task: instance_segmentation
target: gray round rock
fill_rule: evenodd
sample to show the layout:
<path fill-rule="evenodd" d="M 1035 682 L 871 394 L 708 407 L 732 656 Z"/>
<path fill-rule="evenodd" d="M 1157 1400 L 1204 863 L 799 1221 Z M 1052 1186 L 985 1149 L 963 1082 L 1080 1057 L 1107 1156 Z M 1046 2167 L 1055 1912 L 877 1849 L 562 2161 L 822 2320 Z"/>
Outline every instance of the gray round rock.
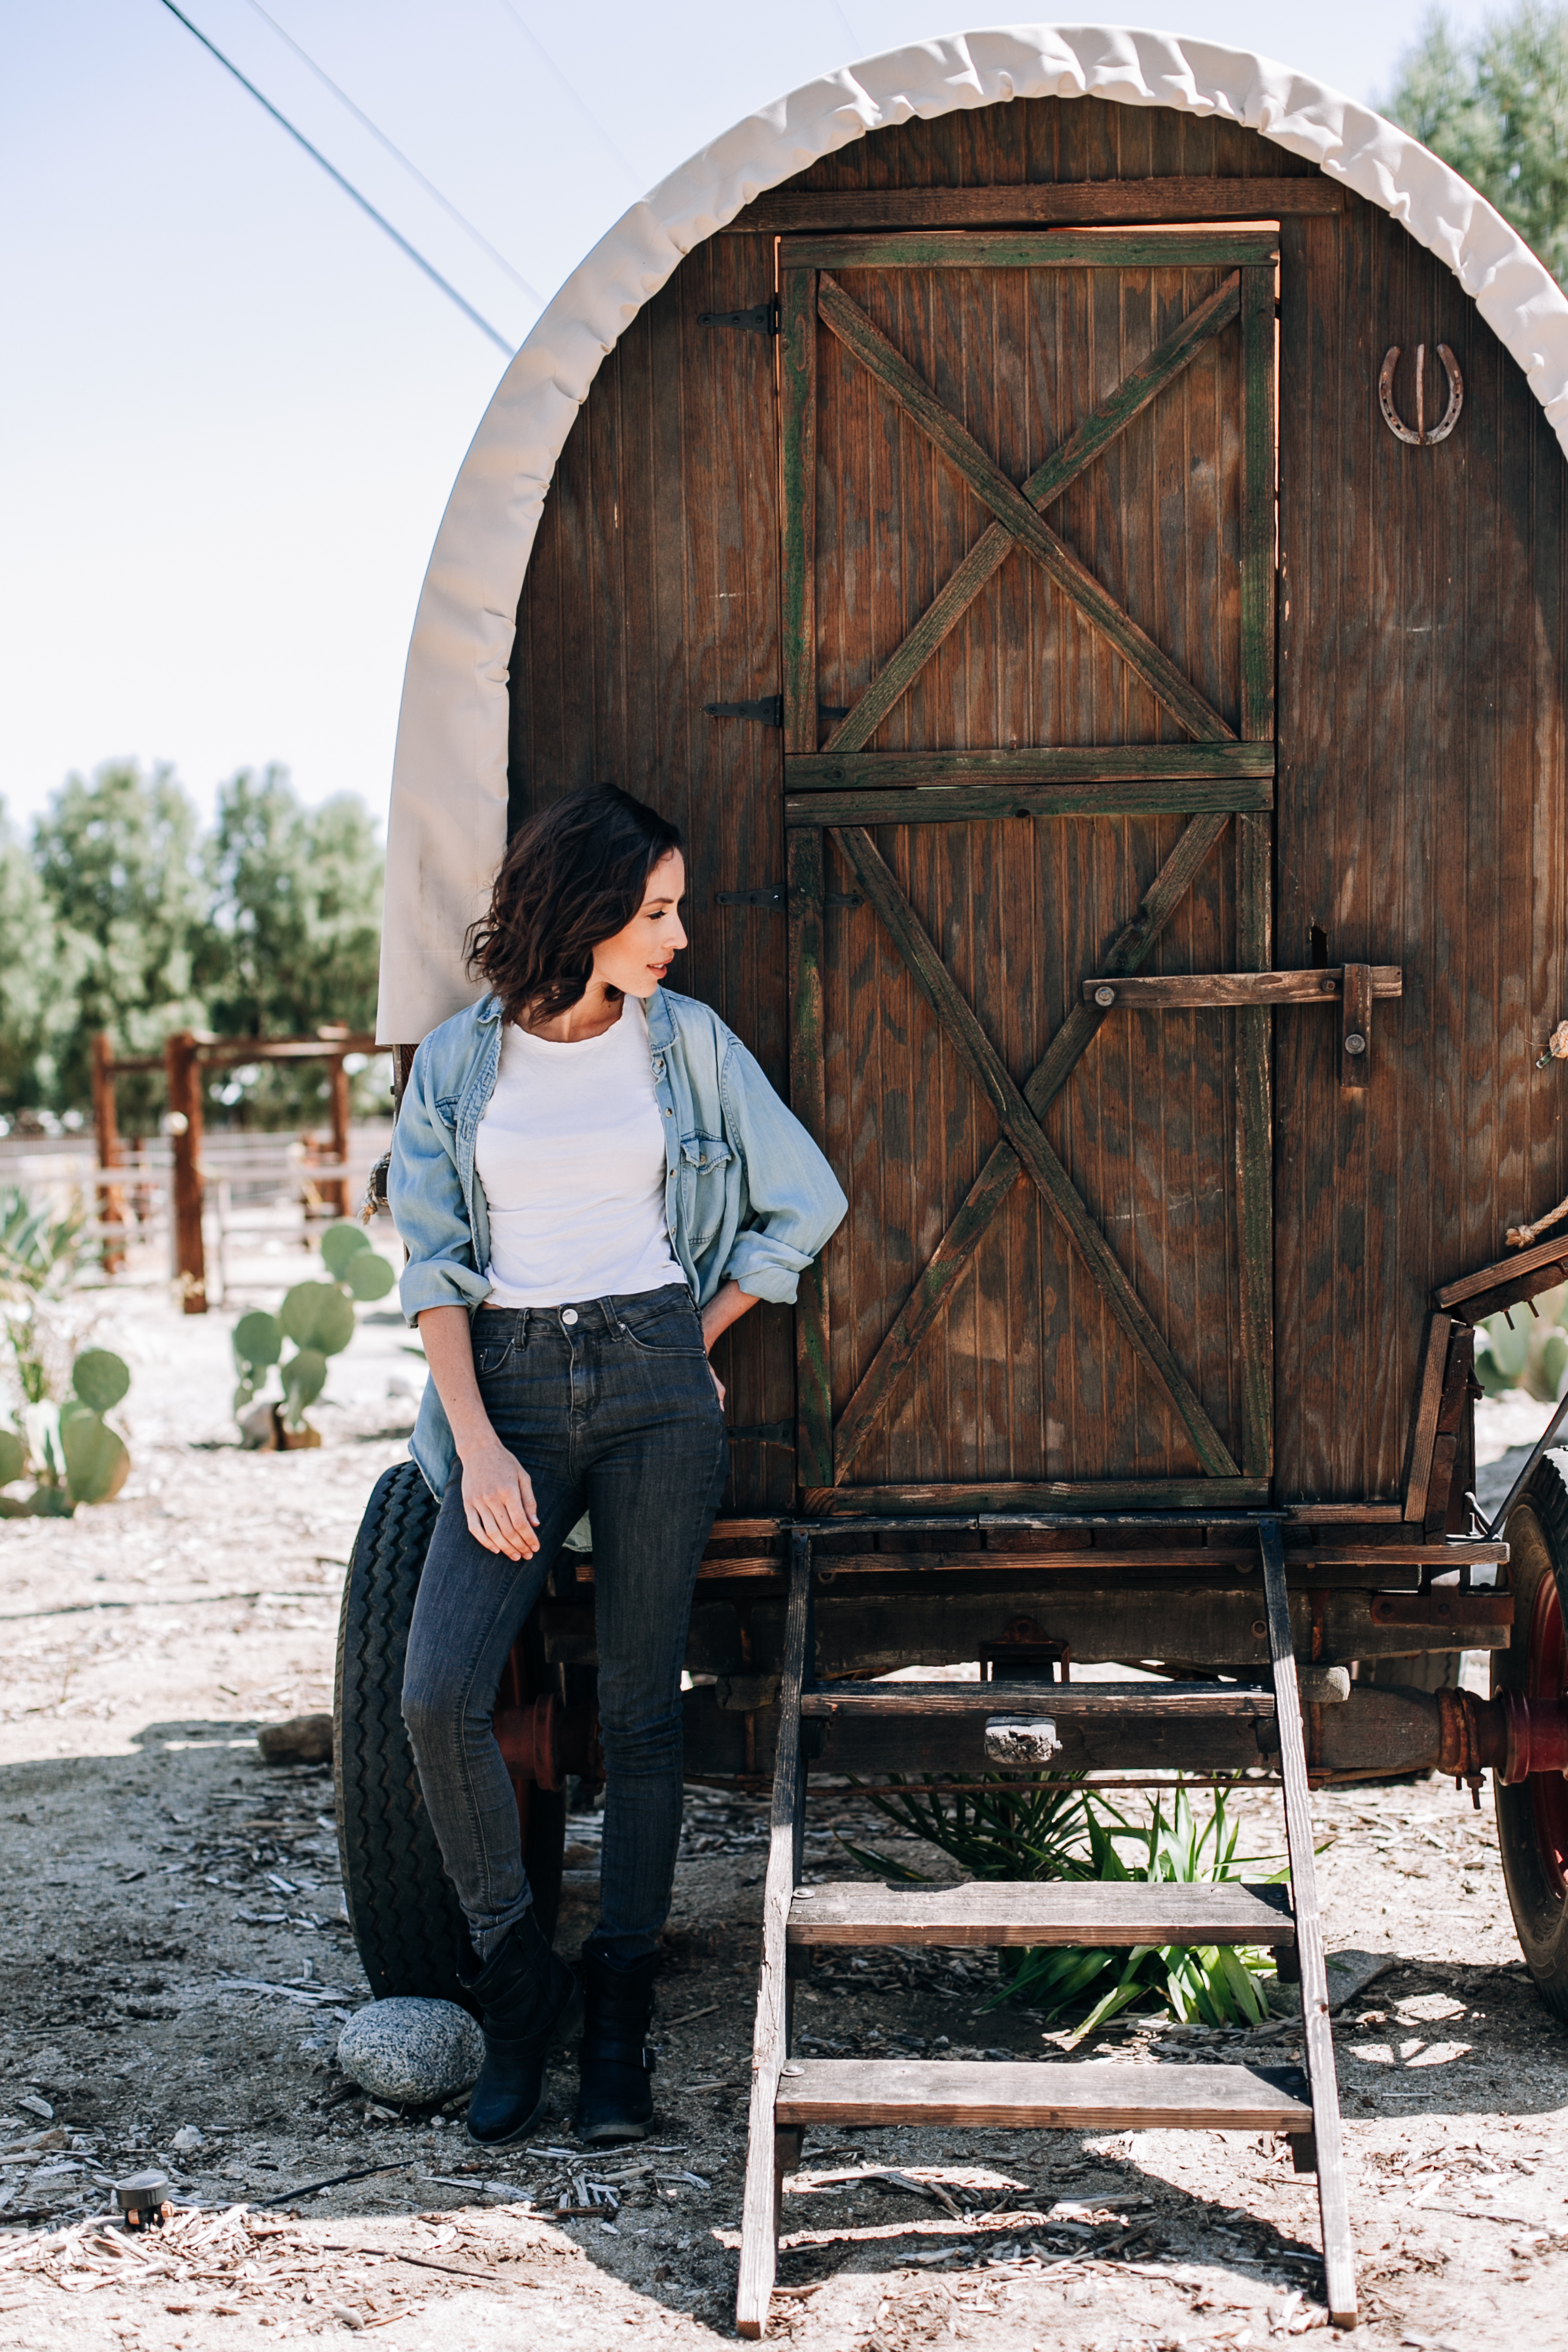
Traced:
<path fill-rule="evenodd" d="M 359 2011 L 344 2027 L 336 2048 L 340 2066 L 375 2098 L 394 2105 L 427 2105 L 471 2087 L 484 2061 L 484 2040 L 477 2023 L 457 2004 L 434 1999 L 403 1997 L 382 2000 Z"/>

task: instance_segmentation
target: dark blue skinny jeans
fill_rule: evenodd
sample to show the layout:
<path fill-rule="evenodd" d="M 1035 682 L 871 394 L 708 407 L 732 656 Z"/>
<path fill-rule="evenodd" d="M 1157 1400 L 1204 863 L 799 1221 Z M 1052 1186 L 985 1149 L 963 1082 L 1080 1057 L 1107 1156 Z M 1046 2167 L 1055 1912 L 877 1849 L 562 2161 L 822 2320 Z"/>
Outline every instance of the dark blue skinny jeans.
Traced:
<path fill-rule="evenodd" d="M 689 1291 L 674 1285 L 654 1292 L 542 1309 L 478 1311 L 471 1325 L 479 1391 L 497 1434 L 530 1475 L 539 1515 L 538 1553 L 522 1562 L 486 1550 L 466 1528 L 458 1465 L 448 1482 L 422 1577 L 407 1648 L 402 1706 L 425 1802 L 478 1954 L 487 1959 L 532 1900 L 523 1864 L 516 1802 L 490 1721 L 505 1662 L 583 1508 L 591 1513 L 601 1728 L 607 1775 L 599 1924 L 591 1941 L 612 1962 L 631 1962 L 651 1952 L 668 1912 L 682 1816 L 682 1670 L 694 1582 L 727 1473 L 725 1423 Z"/>

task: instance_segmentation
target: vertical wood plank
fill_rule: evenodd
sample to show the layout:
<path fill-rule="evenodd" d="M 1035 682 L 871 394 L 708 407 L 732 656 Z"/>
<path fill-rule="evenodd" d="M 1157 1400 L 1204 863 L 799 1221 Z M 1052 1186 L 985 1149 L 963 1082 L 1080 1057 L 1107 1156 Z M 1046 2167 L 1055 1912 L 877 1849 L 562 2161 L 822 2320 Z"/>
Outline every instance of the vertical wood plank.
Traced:
<path fill-rule="evenodd" d="M 814 752 L 818 744 L 816 582 L 817 273 L 808 268 L 784 271 L 779 295 L 780 458 L 783 509 L 781 615 L 785 754 Z"/>
<path fill-rule="evenodd" d="M 791 1534 L 790 1570 L 763 1916 L 763 1945 L 754 2034 L 737 2314 L 737 2331 L 744 2338 L 758 2339 L 765 2333 L 777 2266 L 779 2157 L 774 2121 L 779 2075 L 789 2051 L 787 1930 L 790 1906 L 800 1871 L 805 1789 L 800 1752 L 800 1694 L 810 1650 L 810 1538 L 799 1530 Z"/>
<path fill-rule="evenodd" d="M 1241 739 L 1266 741 L 1274 732 L 1275 676 L 1275 305 L 1273 268 L 1254 267 L 1241 270 L 1243 441 L 1241 541 Z"/>
<path fill-rule="evenodd" d="M 1271 1063 L 1272 1013 L 1268 1007 L 1253 1007 L 1236 1013 L 1237 1171 L 1239 1242 L 1239 1341 L 1242 1425 L 1241 1457 L 1245 1475 L 1262 1478 L 1273 1475 L 1274 1298 Z M 1238 970 L 1269 970 L 1271 946 L 1272 820 L 1266 814 L 1251 813 L 1237 816 Z"/>
<path fill-rule="evenodd" d="M 1424 1521 L 1453 1318 L 1437 1312 L 1428 1324 L 1421 1378 L 1412 1425 L 1410 1452 L 1406 1485 L 1404 1517 L 1406 1524 Z"/>
<path fill-rule="evenodd" d="M 1239 1232 L 1239 1335 L 1243 1469 L 1250 1476 L 1271 1477 L 1274 1465 L 1273 1393 L 1274 1379 L 1273 1150 L 1271 1082 L 1273 1015 L 1259 1006 L 1236 1015 L 1238 1214 Z M 1243 269 L 1241 293 L 1243 445 L 1241 476 L 1241 736 L 1249 740 L 1269 740 L 1275 728 L 1276 482 L 1275 320 L 1274 270 Z M 1261 813 L 1239 817 L 1237 827 L 1237 970 L 1270 969 L 1272 950 L 1273 820 Z"/>
<path fill-rule="evenodd" d="M 823 861 L 822 835 L 813 828 L 789 833 L 788 893 L 790 971 L 790 1101 L 796 1115 L 820 1146 L 826 1140 L 827 1120 L 822 981 Z M 831 1484 L 831 1403 L 828 1272 L 824 1252 L 800 1277 L 796 1311 L 796 1411 L 798 1481 L 803 1486 L 824 1486 Z"/>
<path fill-rule="evenodd" d="M 1272 1669 L 1307 2064 L 1312 2095 L 1325 2271 L 1325 2298 L 1333 2324 L 1349 2327 L 1356 2323 L 1356 2299 L 1339 2105 L 1327 1992 L 1326 1955 L 1317 1894 L 1310 1791 L 1280 1521 L 1267 1518 L 1260 1528 L 1267 1623 Z"/>

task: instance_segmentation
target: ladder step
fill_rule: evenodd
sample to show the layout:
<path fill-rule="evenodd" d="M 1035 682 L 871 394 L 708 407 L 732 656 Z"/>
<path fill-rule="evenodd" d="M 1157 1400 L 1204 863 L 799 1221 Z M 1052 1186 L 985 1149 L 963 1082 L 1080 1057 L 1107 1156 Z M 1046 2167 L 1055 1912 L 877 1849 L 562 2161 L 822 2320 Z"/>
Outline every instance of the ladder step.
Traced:
<path fill-rule="evenodd" d="M 1233 1945 L 1294 1946 L 1295 1929 L 1283 1885 L 974 1881 L 946 1887 L 913 1889 L 867 1882 L 831 1883 L 796 1890 L 789 1913 L 787 1940 L 793 1946 L 908 1945 L 913 1946 L 1045 1946 Z"/>
<path fill-rule="evenodd" d="M 1171 2066 L 1116 2063 L 804 2060 L 789 2062 L 780 2077 L 775 2112 L 777 2126 L 800 2127 L 846 2124 L 987 2126 L 1093 2131 L 1141 2128 L 1228 2129 L 1308 2136 L 1313 2128 L 1306 2077 L 1301 2071 L 1219 2064 Z"/>
<path fill-rule="evenodd" d="M 1113 1718 L 1122 1726 L 1177 1717 L 1191 1721 L 1273 1721 L 1276 1703 L 1271 1689 L 1234 1685 L 1165 1683 L 1051 1685 L 1039 1682 L 937 1683 L 910 1680 L 892 1683 L 813 1685 L 802 1689 L 800 1712 L 805 1718 L 852 1720 L 904 1717 L 1044 1716 L 1061 1722 Z"/>

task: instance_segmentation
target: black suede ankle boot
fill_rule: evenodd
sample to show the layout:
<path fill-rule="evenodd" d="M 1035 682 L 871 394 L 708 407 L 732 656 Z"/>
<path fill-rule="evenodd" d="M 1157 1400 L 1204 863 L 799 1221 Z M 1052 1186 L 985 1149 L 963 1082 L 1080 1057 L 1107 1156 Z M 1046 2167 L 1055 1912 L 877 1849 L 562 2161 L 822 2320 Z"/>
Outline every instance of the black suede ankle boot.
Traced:
<path fill-rule="evenodd" d="M 469 2137 L 483 2146 L 504 2146 L 528 2136 L 543 2112 L 545 2063 L 551 2043 L 570 2028 L 580 1996 L 578 1981 L 570 1969 L 549 1948 L 531 1906 L 488 1960 L 472 1975 L 458 1971 L 462 1989 L 481 2007 L 486 2059 L 470 2099 L 466 2120 Z"/>
<path fill-rule="evenodd" d="M 590 2146 L 643 2139 L 653 2123 L 653 2109 L 650 2079 L 656 2061 L 643 2041 L 652 2017 L 657 1955 L 653 1953 L 628 1967 L 613 1966 L 590 1945 L 581 1955 L 586 2010 L 580 2053 L 580 2085 L 575 2128 L 578 2138 Z"/>

